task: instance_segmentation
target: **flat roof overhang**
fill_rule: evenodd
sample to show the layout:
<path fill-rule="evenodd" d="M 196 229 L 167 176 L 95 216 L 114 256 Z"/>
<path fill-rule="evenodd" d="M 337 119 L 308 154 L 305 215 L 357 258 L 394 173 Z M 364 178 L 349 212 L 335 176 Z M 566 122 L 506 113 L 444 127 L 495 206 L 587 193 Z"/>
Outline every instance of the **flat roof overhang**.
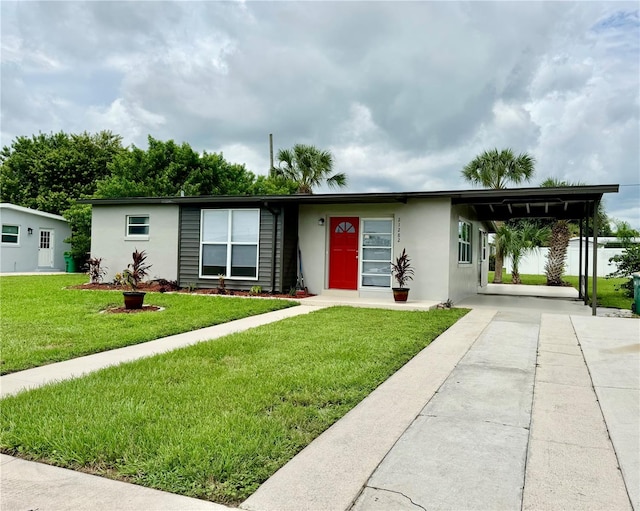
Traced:
<path fill-rule="evenodd" d="M 619 185 L 615 185 L 580 186 L 556 188 L 529 188 L 494 190 L 481 190 L 479 194 L 467 193 L 463 196 L 451 198 L 454 204 L 466 204 L 471 206 L 475 209 L 479 220 L 505 221 L 514 218 L 549 218 L 573 220 L 585 218 L 593 213 L 593 205 L 602 200 L 603 193 L 618 193 Z"/>
<path fill-rule="evenodd" d="M 604 193 L 618 193 L 619 185 L 610 185 L 578 186 L 555 188 L 529 188 L 438 191 L 334 194 L 247 196 L 138 197 L 109 199 L 86 199 L 80 202 L 98 205 L 155 204 L 198 205 L 211 204 L 233 206 L 277 206 L 289 204 L 345 204 L 405 203 L 413 199 L 450 199 L 453 204 L 465 204 L 474 208 L 480 221 L 505 220 L 512 218 L 541 218 L 580 219 L 589 215 L 590 207 L 596 202 L 601 200 Z"/>

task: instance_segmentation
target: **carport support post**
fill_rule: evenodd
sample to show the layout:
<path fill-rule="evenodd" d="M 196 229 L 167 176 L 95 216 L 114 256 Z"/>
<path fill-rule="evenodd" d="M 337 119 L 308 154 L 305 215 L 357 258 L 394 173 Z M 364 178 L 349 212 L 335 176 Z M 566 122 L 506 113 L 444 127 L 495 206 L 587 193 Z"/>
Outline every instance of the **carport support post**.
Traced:
<path fill-rule="evenodd" d="M 598 229 L 598 217 L 597 213 L 599 204 L 599 201 L 594 201 L 593 208 L 593 260 L 592 283 L 592 315 L 596 317 L 597 311 L 597 251 Z"/>
<path fill-rule="evenodd" d="M 582 273 L 583 257 L 583 218 L 580 218 L 579 223 L 579 275 L 578 283 L 579 299 L 583 299 L 583 277 Z"/>
<path fill-rule="evenodd" d="M 589 222 L 589 218 L 590 212 L 587 206 L 587 214 L 585 217 L 585 259 L 584 292 L 584 304 L 588 306 L 588 298 L 589 294 L 588 289 L 588 275 L 589 253 L 588 240 Z"/>

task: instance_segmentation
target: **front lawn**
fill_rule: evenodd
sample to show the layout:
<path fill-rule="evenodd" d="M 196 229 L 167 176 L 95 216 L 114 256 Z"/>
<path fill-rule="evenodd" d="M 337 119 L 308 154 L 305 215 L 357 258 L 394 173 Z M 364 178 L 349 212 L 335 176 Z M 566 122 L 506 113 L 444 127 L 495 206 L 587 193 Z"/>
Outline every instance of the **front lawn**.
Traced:
<path fill-rule="evenodd" d="M 68 289 L 64 287 L 88 282 L 85 275 L 62 274 L 37 276 L 0 276 L 0 330 L 2 334 L 2 349 L 0 365 L 0 375 L 80 356 L 134 344 L 292 306 L 295 302 L 280 300 L 236 298 L 176 294 L 148 293 L 144 303 L 165 307 L 164 311 L 129 314 L 99 314 L 103 310 L 112 306 L 121 306 L 124 300 L 120 291 L 95 291 Z"/>
<path fill-rule="evenodd" d="M 0 448 L 2 452 L 216 502 L 236 504 L 248 497 L 272 474 L 468 311 L 461 309 L 420 312 L 334 307 L 171 352 L 93 373 L 81 379 L 64 382 L 3 399 L 0 409 Z"/>
<path fill-rule="evenodd" d="M 629 279 L 623 278 L 608 278 L 598 277 L 597 285 L 598 293 L 598 306 L 630 310 L 633 299 L 625 296 L 623 291 L 618 291 L 614 289 Z M 527 285 L 546 285 L 546 275 L 521 275 L 522 284 Z M 563 280 L 571 284 L 574 288 L 578 289 L 578 276 L 564 276 Z M 503 273 L 503 283 L 510 284 L 512 280 L 511 274 Z M 494 272 L 490 271 L 488 281 L 493 283 Z M 589 277 L 589 295 L 591 295 L 591 277 Z"/>

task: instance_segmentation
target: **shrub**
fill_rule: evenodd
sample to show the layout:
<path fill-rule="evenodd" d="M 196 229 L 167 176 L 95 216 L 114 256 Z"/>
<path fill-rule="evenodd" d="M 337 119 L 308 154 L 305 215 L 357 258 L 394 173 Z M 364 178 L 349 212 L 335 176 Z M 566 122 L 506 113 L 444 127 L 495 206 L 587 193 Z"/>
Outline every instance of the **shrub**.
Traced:
<path fill-rule="evenodd" d="M 148 271 L 152 266 L 145 264 L 147 256 L 144 250 L 140 252 L 136 249 L 132 254 L 133 263 L 129 264 L 125 270 L 123 270 L 122 275 L 124 281 L 132 290 L 136 290 L 143 279 L 148 275 Z"/>
<path fill-rule="evenodd" d="M 617 266 L 617 270 L 608 275 L 607 278 L 630 277 L 635 273 L 640 272 L 640 244 L 634 244 L 627 247 L 622 254 L 613 256 L 609 260 L 609 262 L 614 262 Z M 624 290 L 625 296 L 634 297 L 633 280 L 629 279 L 628 281 L 616 287 L 616 290 Z"/>
<path fill-rule="evenodd" d="M 95 257 L 89 259 L 88 262 L 89 265 L 88 274 L 90 277 L 90 282 L 93 284 L 97 284 L 101 282 L 104 276 L 107 272 L 107 267 L 102 267 L 102 258 Z"/>
<path fill-rule="evenodd" d="M 407 281 L 408 281 L 413 279 L 414 271 L 411 266 L 409 257 L 404 248 L 400 256 L 396 258 L 396 262 L 391 264 L 391 271 L 398 284 L 398 288 L 404 288 Z"/>

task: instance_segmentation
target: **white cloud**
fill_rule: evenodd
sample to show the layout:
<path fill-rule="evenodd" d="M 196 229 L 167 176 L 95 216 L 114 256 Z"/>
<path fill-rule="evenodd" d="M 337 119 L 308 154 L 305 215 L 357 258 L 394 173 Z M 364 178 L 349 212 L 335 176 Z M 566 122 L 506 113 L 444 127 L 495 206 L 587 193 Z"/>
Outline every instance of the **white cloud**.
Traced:
<path fill-rule="evenodd" d="M 166 122 L 165 118 L 161 115 L 153 113 L 144 109 L 139 103 L 131 102 L 118 98 L 106 108 L 96 107 L 92 107 L 88 109 L 87 116 L 88 122 L 98 130 L 110 130 L 123 136 L 124 139 L 132 142 L 139 146 L 145 146 L 145 141 L 148 133 L 154 132 Z"/>
<path fill-rule="evenodd" d="M 451 189 L 466 188 L 459 170 L 478 153 L 496 146 L 529 152 L 538 160 L 535 184 L 548 177 L 594 183 L 637 183 L 640 164 L 640 27 L 637 2 L 584 2 L 23 2 L 1 1 L 3 146 L 18 135 L 59 130 L 74 131 L 109 129 L 124 136 L 125 143 L 145 144 L 147 135 L 189 143 L 197 150 L 223 151 L 227 159 L 246 163 L 250 170 L 262 174 L 268 167 L 268 133 L 274 133 L 275 149 L 307 142 L 334 152 L 337 170 L 348 172 L 351 191 Z M 637 188 L 624 187 L 615 201 L 608 201 L 621 218 L 640 226 Z"/>

